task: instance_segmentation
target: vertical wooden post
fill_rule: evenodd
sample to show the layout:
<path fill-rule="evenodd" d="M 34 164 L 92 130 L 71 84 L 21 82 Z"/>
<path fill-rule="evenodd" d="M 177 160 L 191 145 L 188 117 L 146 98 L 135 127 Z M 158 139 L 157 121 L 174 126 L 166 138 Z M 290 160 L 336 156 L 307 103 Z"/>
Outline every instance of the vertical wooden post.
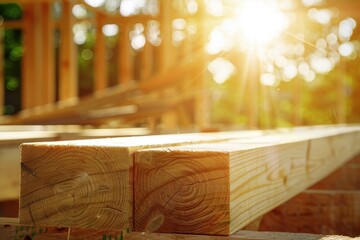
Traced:
<path fill-rule="evenodd" d="M 258 128 L 258 108 L 259 78 L 259 61 L 257 57 L 257 54 L 255 53 L 256 49 L 252 48 L 251 48 L 248 53 L 248 57 L 250 62 L 249 67 L 249 73 L 247 81 L 248 81 L 247 101 L 246 101 L 248 105 L 247 107 L 248 119 L 248 125 L 249 129 Z"/>
<path fill-rule="evenodd" d="M 36 100 L 34 96 L 37 92 L 36 85 L 33 81 L 34 81 L 36 68 L 35 67 L 35 57 L 36 53 L 35 48 L 35 32 L 34 34 L 35 26 L 35 19 L 34 4 L 23 4 L 23 41 L 24 52 L 22 62 L 22 72 L 21 95 L 21 105 L 23 110 L 31 108 L 36 105 Z"/>
<path fill-rule="evenodd" d="M 5 87 L 4 72 L 4 34 L 4 30 L 1 26 L 0 29 L 0 116 L 4 114 L 5 95 L 5 90 L 4 92 Z"/>
<path fill-rule="evenodd" d="M 72 99 L 76 98 L 78 93 L 77 68 L 77 57 L 76 46 L 73 40 L 73 36 L 72 29 L 73 31 L 74 18 L 72 14 L 72 10 L 73 4 L 71 1 L 67 1 L 63 0 L 63 5 L 62 18 L 60 22 L 61 35 L 60 56 L 59 82 L 59 99 L 60 101 Z"/>
<path fill-rule="evenodd" d="M 130 24 L 125 24 L 121 26 L 120 31 L 118 53 L 118 60 L 119 68 L 118 66 L 119 71 L 118 76 L 118 83 L 124 83 L 129 81 L 132 80 L 133 76 L 133 59 L 131 46 L 130 41 L 131 41 L 129 35 L 131 28 Z"/>
<path fill-rule="evenodd" d="M 104 35 L 102 31 L 102 28 L 104 25 L 105 16 L 101 13 L 97 13 L 96 16 L 96 34 L 95 55 L 94 63 L 95 67 L 95 91 L 99 91 L 105 89 L 108 85 L 108 68 L 106 62 L 106 40 Z"/>
<path fill-rule="evenodd" d="M 22 64 L 22 109 L 26 109 L 50 103 L 55 100 L 54 55 L 54 49 L 53 22 L 50 3 L 33 3 L 24 5 L 24 16 L 23 25 L 24 35 L 23 40 L 24 52 Z"/>
<path fill-rule="evenodd" d="M 153 46 L 148 42 L 147 42 L 144 47 L 142 51 L 140 53 L 141 69 L 140 76 L 140 80 L 143 81 L 147 79 L 151 76 L 153 67 L 153 63 L 152 54 Z"/>
<path fill-rule="evenodd" d="M 172 44 L 172 26 L 173 16 L 172 1 L 161 0 L 160 5 L 160 27 L 162 38 L 160 49 L 159 62 L 160 72 L 166 72 L 170 67 L 174 65 L 175 50 Z M 179 124 L 178 119 L 179 118 L 176 110 L 170 110 L 162 115 L 161 121 L 165 129 L 171 131 L 177 130 Z M 173 94 L 177 94 L 176 89 L 167 90 L 173 92 Z"/>
<path fill-rule="evenodd" d="M 179 118 L 179 122 L 180 126 L 186 128 L 190 128 L 193 123 L 193 113 L 187 109 L 186 110 L 186 106 L 179 106 L 177 110 Z M 184 61 L 184 59 L 189 59 L 193 58 L 192 45 L 192 43 L 187 37 L 182 43 L 180 47 L 181 48 L 179 54 L 179 61 Z M 193 86 L 191 86 L 192 77 L 195 77 L 190 73 L 186 73 L 182 78 L 183 84 L 181 84 L 180 93 L 178 94 L 181 94 L 187 91 L 192 91 Z"/>
<path fill-rule="evenodd" d="M 335 123 L 339 124 L 341 123 L 345 123 L 346 121 L 346 100 L 345 89 L 344 77 L 339 74 L 340 75 L 335 76 L 337 96 L 336 101 L 336 105 L 335 109 L 332 109 L 335 120 Z M 346 63 L 342 62 L 342 70 L 343 74 L 348 72 L 346 68 Z"/>
<path fill-rule="evenodd" d="M 302 79 L 297 78 L 292 81 L 294 81 L 293 98 L 294 98 L 293 100 L 294 108 L 293 106 L 294 111 L 293 116 L 293 123 L 295 126 L 299 126 L 302 125 L 302 103 L 301 105 L 302 99 Z"/>
<path fill-rule="evenodd" d="M 208 94 L 206 88 L 207 73 L 203 70 L 207 68 L 208 61 L 207 61 L 205 53 L 204 54 L 202 60 L 203 63 L 201 68 L 196 70 L 198 71 L 192 75 L 198 76 L 195 83 L 196 84 L 195 88 L 199 91 L 195 100 L 195 122 L 197 126 L 201 129 L 205 129 L 205 128 L 209 127 L 210 121 L 210 114 L 209 110 Z M 198 11 L 200 22 L 200 27 L 199 28 L 201 31 L 199 38 L 199 43 L 202 47 L 206 42 L 208 35 L 208 28 L 206 25 L 205 18 L 206 20 L 205 5 L 202 1 L 199 7 L 199 13 Z"/>
<path fill-rule="evenodd" d="M 38 53 L 41 57 L 41 69 L 40 73 L 43 86 L 43 91 L 40 95 L 42 96 L 41 104 L 45 105 L 46 104 L 54 103 L 56 94 L 55 93 L 56 89 L 55 86 L 55 60 L 54 37 L 54 20 L 52 15 L 51 2 L 40 3 L 41 7 L 40 11 L 41 19 L 39 23 L 41 27 L 40 31 L 41 41 L 41 52 Z"/>
<path fill-rule="evenodd" d="M 33 56 L 32 55 L 33 62 L 32 64 L 34 68 L 34 74 L 32 77 L 32 83 L 35 87 L 34 92 L 30 93 L 35 102 L 33 107 L 39 106 L 42 104 L 42 100 L 44 91 L 44 79 L 42 79 L 42 72 L 43 64 L 42 59 L 43 55 L 42 55 L 44 51 L 43 46 L 42 27 L 42 11 L 40 3 L 32 3 L 33 7 L 34 19 L 32 28 L 33 40 L 34 40 L 32 48 L 32 52 Z"/>
<path fill-rule="evenodd" d="M 174 60 L 173 58 L 174 54 L 171 52 L 174 50 L 172 46 L 172 12 L 173 14 L 172 7 L 172 1 L 169 1 L 163 0 L 161 1 L 160 2 L 160 12 L 161 18 L 160 27 L 162 38 L 161 45 L 159 46 L 160 48 L 160 60 L 159 64 L 161 71 L 165 71 L 172 65 Z"/>

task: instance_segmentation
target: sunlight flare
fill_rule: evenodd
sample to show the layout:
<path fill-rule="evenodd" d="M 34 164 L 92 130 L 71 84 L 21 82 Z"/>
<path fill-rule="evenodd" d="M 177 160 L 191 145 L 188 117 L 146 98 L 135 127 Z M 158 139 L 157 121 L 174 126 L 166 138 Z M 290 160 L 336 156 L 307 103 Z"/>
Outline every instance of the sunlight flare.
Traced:
<path fill-rule="evenodd" d="M 279 9 L 276 1 L 247 1 L 239 6 L 236 12 L 236 20 L 238 24 L 240 33 L 245 40 L 249 43 L 265 44 L 273 40 L 281 34 L 289 25 L 289 21 L 285 15 Z"/>

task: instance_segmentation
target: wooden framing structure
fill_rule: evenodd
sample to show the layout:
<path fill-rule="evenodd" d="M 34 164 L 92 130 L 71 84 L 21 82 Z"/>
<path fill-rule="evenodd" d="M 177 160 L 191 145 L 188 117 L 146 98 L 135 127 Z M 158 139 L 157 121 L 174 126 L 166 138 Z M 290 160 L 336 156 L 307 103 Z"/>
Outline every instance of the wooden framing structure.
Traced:
<path fill-rule="evenodd" d="M 179 59 L 169 60 L 167 52 L 171 50 L 177 56 L 182 49 L 172 47 L 172 22 L 174 14 L 164 14 L 160 17 L 143 15 L 128 17 L 108 14 L 103 10 L 86 5 L 83 1 L 77 1 L 61 0 L 62 12 L 61 19 L 56 20 L 51 14 L 52 0 L 42 0 L 40 1 L 14 1 L 23 7 L 24 14 L 22 19 L 18 21 L 5 21 L 3 27 L 8 28 L 20 28 L 24 34 L 24 59 L 22 67 L 22 111 L 15 116 L 5 116 L 0 118 L 0 123 L 7 124 L 103 124 L 111 120 L 132 121 L 136 119 L 159 118 L 162 114 L 179 105 L 194 98 L 194 93 L 184 94 L 181 90 L 182 83 L 178 81 L 184 72 L 193 76 L 206 67 L 204 62 L 197 62 L 197 56 L 203 52 Z M 94 23 L 96 31 L 96 42 L 94 50 L 94 91 L 92 95 L 87 97 L 85 101 L 79 98 L 77 51 L 77 47 L 74 42 L 73 28 L 75 23 L 79 23 L 86 20 L 90 24 Z M 131 46 L 131 40 L 129 36 L 134 24 L 141 24 L 145 27 L 148 20 L 157 21 L 165 33 L 158 51 L 150 51 L 150 43 L 146 44 L 142 52 L 136 53 L 143 59 L 144 69 L 140 75 L 140 79 L 135 79 L 135 53 Z M 106 38 L 102 31 L 103 26 L 110 23 L 118 25 L 120 31 L 117 41 L 117 58 L 118 63 L 117 86 L 109 89 Z M 85 4 L 89 11 L 94 11 L 94 19 L 76 20 L 72 13 L 72 9 L 75 4 Z M 95 116 L 87 113 L 95 108 L 92 102 L 98 102 L 105 98 L 110 99 L 103 105 L 96 104 L 101 109 L 107 108 L 113 113 L 110 117 L 100 111 Z M 113 111 L 128 101 L 135 102 L 135 111 L 131 112 L 131 117 L 127 118 L 122 111 Z M 55 66 L 55 60 L 54 36 L 56 30 L 60 35 L 60 42 L 58 60 L 60 66 Z M 137 103 L 138 99 L 144 98 L 141 102 L 147 101 L 147 94 L 151 95 L 153 105 L 145 108 Z M 163 102 L 162 98 L 167 98 L 166 89 L 171 88 L 177 90 L 170 95 L 177 95 L 176 99 Z M 160 8 L 169 8 L 167 1 L 164 1 Z M 133 85 L 133 89 L 126 88 L 129 84 Z M 148 67 L 151 62 L 155 62 L 152 67 Z M 118 94 L 114 89 L 122 89 Z M 187 40 L 188 45 L 194 44 Z M 160 52 L 159 58 L 155 54 Z M 190 118 L 182 113 L 183 117 Z M 1 93 L 0 99 L 5 95 Z M 164 13 L 169 11 L 159 11 Z M 55 123 L 52 119 L 56 119 Z"/>
<path fill-rule="evenodd" d="M 182 127 L 187 127 L 192 124 L 200 128 L 206 128 L 209 123 L 209 94 L 206 89 L 204 70 L 211 59 L 204 53 L 203 48 L 211 27 L 201 27 L 194 39 L 183 41 L 179 47 L 174 47 L 172 41 L 172 20 L 182 18 L 189 22 L 207 19 L 204 7 L 200 2 L 198 13 L 192 16 L 176 12 L 167 1 L 160 1 L 160 14 L 153 16 L 145 14 L 127 17 L 107 13 L 104 9 L 91 7 L 81 0 L 63 0 L 56 2 L 62 5 L 63 11 L 60 19 L 55 19 L 51 12 L 53 0 L 8 0 L 22 6 L 24 17 L 20 20 L 5 20 L 0 29 L 9 28 L 21 29 L 24 35 L 23 44 L 24 52 L 22 64 L 21 96 L 22 102 L 22 111 L 17 115 L 0 117 L 0 124 L 86 124 L 101 125 L 113 121 L 131 121 L 151 122 L 163 121 L 167 129 L 173 130 Z M 94 74 L 93 93 L 84 98 L 80 97 L 79 89 L 77 47 L 73 39 L 73 25 L 84 22 L 93 25 L 96 35 L 94 50 L 94 68 L 89 70 Z M 159 24 L 161 32 L 161 45 L 156 47 L 147 42 L 141 52 L 134 51 L 129 36 L 135 24 L 142 24 L 146 31 L 148 21 L 155 21 Z M 120 28 L 114 53 L 117 63 L 116 86 L 109 87 L 107 55 L 106 38 L 102 32 L 102 27 L 106 24 L 115 24 Z M 256 128 L 260 125 L 257 119 L 258 111 L 255 99 L 244 110 L 249 118 L 248 127 Z M 86 19 L 76 19 L 71 12 L 75 4 L 82 4 L 95 15 Z M 341 4 L 330 1 L 324 7 L 331 7 L 335 5 L 348 13 L 350 9 L 356 9 L 353 2 L 347 1 Z M 97 107 L 109 111 L 99 111 L 95 114 L 88 114 L 93 108 L 92 102 L 101 101 L 102 98 L 107 99 L 106 104 L 98 104 Z M 125 102 L 132 102 L 135 107 L 130 116 L 122 107 Z M 56 54 L 54 47 L 55 31 L 60 35 L 60 45 Z M 255 81 L 251 81 L 247 91 L 261 91 Z M 144 107 L 136 101 L 142 98 L 141 102 L 147 101 L 149 94 L 152 99 L 152 105 Z M 4 105 L 4 91 L 0 90 L 0 113 Z M 338 112 L 343 113 L 343 97 L 337 104 Z M 0 85 L 4 85 L 3 74 L 0 60 Z M 294 124 L 300 123 L 299 113 L 295 113 Z M 342 113 L 338 120 L 342 122 L 347 121 Z M 139 74 L 135 72 L 139 64 L 142 70 Z M 130 83 L 134 86 L 130 91 L 127 87 Z M 115 89 L 126 89 L 117 94 Z M 112 112 L 111 116 L 102 112 Z M 161 101 L 167 97 L 170 101 Z M 195 87 L 190 92 L 190 85 Z M 212 22 L 221 20 L 215 18 Z"/>

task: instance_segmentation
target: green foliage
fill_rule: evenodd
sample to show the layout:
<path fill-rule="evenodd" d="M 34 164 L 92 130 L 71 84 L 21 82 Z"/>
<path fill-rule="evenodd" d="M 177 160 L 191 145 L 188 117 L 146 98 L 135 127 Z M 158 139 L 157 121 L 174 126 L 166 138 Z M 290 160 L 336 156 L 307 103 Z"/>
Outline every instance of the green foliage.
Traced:
<path fill-rule="evenodd" d="M 21 84 L 21 60 L 23 53 L 22 40 L 22 34 L 21 30 L 17 29 L 6 29 L 4 32 L 4 55 L 5 95 L 5 101 L 4 114 L 12 114 L 20 111 L 21 106 L 20 102 Z M 22 14 L 21 8 L 16 4 L 0 4 L 0 15 L 3 19 L 8 20 L 16 20 L 21 18 Z"/>
<path fill-rule="evenodd" d="M 22 15 L 22 11 L 19 5 L 11 3 L 6 3 L 4 4 L 0 4 L 0 14 L 2 17 L 3 18 L 7 20 L 16 20 L 21 19 Z"/>

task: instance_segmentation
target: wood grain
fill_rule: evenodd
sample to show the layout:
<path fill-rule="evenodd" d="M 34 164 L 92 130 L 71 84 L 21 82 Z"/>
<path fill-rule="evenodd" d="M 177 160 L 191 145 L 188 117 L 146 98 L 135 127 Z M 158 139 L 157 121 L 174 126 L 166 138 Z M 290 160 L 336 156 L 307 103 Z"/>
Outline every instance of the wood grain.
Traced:
<path fill-rule="evenodd" d="M 129 227 L 131 215 L 131 186 L 129 182 L 132 163 L 129 157 L 128 149 L 123 147 L 107 147 L 88 145 L 83 146 L 75 145 L 62 145 L 52 146 L 23 144 L 21 151 L 22 156 L 21 171 L 20 216 L 20 223 L 29 223 L 44 226 L 73 226 L 106 229 L 121 229 Z"/>
<path fill-rule="evenodd" d="M 229 236 L 214 236 L 196 235 L 174 234 L 164 234 L 140 232 L 115 231 L 107 230 L 83 229 L 76 229 L 48 227 L 29 226 L 20 225 L 15 221 L 19 219 L 4 218 L 0 218 L 0 235 L 2 240 L 24 239 L 49 240 L 62 240 L 66 239 L 77 240 L 81 240 L 85 239 L 92 240 L 145 240 L 143 239 L 152 240 L 198 240 L 248 240 L 252 239 L 259 240 L 308 240 L 315 240 L 320 239 L 323 235 L 307 234 L 296 234 L 292 233 L 270 232 L 240 231 L 233 235 Z"/>
<path fill-rule="evenodd" d="M 177 145 L 187 143 L 216 141 L 238 137 L 246 137 L 257 136 L 264 133 L 257 131 L 250 131 L 248 132 L 185 134 L 135 137 L 89 140 L 67 141 L 40 143 L 30 143 L 21 145 L 21 180 L 20 203 L 20 222 L 24 224 L 45 226 L 72 227 L 83 227 L 101 229 L 124 229 L 132 226 L 132 200 L 133 196 L 132 187 L 132 171 L 133 158 L 132 153 L 142 148 Z"/>
<path fill-rule="evenodd" d="M 360 139 L 358 134 L 359 128 L 344 127 L 340 128 L 301 129 L 291 132 L 278 133 L 257 138 L 234 140 L 219 143 L 201 144 L 173 147 L 141 150 L 135 153 L 134 195 L 135 199 L 135 230 L 140 231 L 172 232 L 198 234 L 231 234 L 245 226 L 249 223 L 307 188 L 314 183 L 325 177 L 350 158 L 359 152 Z"/>

